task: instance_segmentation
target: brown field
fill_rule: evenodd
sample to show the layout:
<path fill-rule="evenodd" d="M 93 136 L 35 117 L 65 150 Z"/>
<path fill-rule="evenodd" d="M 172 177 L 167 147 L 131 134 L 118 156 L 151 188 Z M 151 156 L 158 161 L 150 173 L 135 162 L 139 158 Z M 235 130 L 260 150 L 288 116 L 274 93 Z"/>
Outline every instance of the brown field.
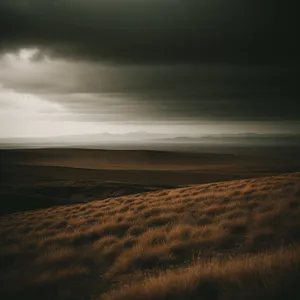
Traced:
<path fill-rule="evenodd" d="M 115 176 L 120 171 L 142 171 L 169 172 L 173 171 L 189 173 L 190 172 L 217 175 L 233 175 L 237 176 L 258 175 L 279 172 L 292 172 L 292 169 L 298 170 L 300 166 L 300 159 L 297 154 L 300 149 L 295 147 L 291 148 L 286 147 L 280 150 L 271 148 L 263 149 L 259 147 L 254 148 L 246 147 L 239 151 L 232 149 L 228 149 L 224 148 L 224 153 L 222 153 L 222 146 L 215 149 L 220 152 L 204 152 L 200 148 L 199 152 L 185 152 L 165 151 L 143 150 L 112 150 L 90 149 L 66 149 L 68 148 L 39 149 L 0 150 L 0 163 L 10 165 L 29 166 L 59 167 L 92 170 L 116 171 Z M 137 183 L 138 176 L 131 180 Z"/>
<path fill-rule="evenodd" d="M 0 215 L 12 212 L 44 208 L 60 205 L 67 205 L 77 203 L 84 203 L 96 200 L 157 190 L 174 188 L 192 184 L 199 184 L 269 176 L 300 171 L 300 159 L 296 148 L 274 149 L 248 148 L 241 151 L 233 151 L 227 154 L 217 153 L 197 153 L 138 150 L 99 150 L 77 149 L 52 149 L 0 150 Z M 214 151 L 223 151 L 220 147 Z"/>
<path fill-rule="evenodd" d="M 99 200 L 88 203 L 63 206 L 6 215 L 0 218 L 1 252 L 0 299 L 60 299 L 69 300 L 92 299 L 119 300 L 189 299 L 222 300 L 237 299 L 296 300 L 300 298 L 300 172 L 283 175 L 187 186 L 169 190 L 159 190 Z"/>

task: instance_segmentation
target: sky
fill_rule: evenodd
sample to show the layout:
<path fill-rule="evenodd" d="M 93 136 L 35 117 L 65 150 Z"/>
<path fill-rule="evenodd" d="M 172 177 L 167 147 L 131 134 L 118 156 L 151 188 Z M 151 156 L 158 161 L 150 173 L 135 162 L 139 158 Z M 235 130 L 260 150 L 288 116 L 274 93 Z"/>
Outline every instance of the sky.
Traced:
<path fill-rule="evenodd" d="M 298 16 L 295 0 L 283 1 L 259 0 L 47 0 L 0 0 L 0 137 L 42 137 L 73 134 L 122 133 L 141 131 L 179 135 L 196 135 L 251 132 L 262 133 L 300 133 L 299 76 L 299 48 L 297 40 Z"/>

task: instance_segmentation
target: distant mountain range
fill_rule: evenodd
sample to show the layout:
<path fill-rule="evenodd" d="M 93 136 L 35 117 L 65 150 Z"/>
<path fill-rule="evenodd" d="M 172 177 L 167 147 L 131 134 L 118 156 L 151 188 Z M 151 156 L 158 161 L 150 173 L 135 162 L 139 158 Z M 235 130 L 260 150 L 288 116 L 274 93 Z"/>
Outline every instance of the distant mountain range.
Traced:
<path fill-rule="evenodd" d="M 105 133 L 97 134 L 75 135 L 69 135 L 50 137 L 31 137 L 9 138 L 0 138 L 0 145 L 7 144 L 45 144 L 90 144 L 113 143 L 123 143 L 140 142 L 151 141 L 159 139 L 164 139 L 172 136 L 165 134 L 158 134 L 143 132 L 131 132 L 126 134 L 117 134 Z"/>
<path fill-rule="evenodd" d="M 165 142 L 186 143 L 199 143 L 226 144 L 264 144 L 268 145 L 279 144 L 289 144 L 293 145 L 295 144 L 300 145 L 300 134 L 268 134 L 246 133 L 240 134 L 221 134 L 209 135 L 198 137 L 180 137 L 168 138 L 164 139 Z"/>
<path fill-rule="evenodd" d="M 4 138 L 0 138 L 0 147 L 5 147 L 11 145 L 21 146 L 24 145 L 35 145 L 46 146 L 57 145 L 62 146 L 99 145 L 112 144 L 149 143 L 171 143 L 214 144 L 237 144 L 256 145 L 254 144 L 272 145 L 283 144 L 300 145 L 300 134 L 262 134 L 252 133 L 230 134 L 216 134 L 201 136 L 176 136 L 169 134 L 165 134 L 141 132 L 133 132 L 125 134 L 112 134 L 108 133 L 79 135 L 72 135 L 52 137 Z"/>

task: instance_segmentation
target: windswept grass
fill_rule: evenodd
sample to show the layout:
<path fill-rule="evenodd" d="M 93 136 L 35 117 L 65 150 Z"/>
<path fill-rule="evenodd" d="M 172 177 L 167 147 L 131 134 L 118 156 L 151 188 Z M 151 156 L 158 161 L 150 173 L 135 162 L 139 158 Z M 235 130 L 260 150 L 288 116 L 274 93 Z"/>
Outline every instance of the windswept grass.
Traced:
<path fill-rule="evenodd" d="M 300 246 L 277 250 L 275 252 L 232 258 L 224 261 L 215 259 L 208 261 L 201 261 L 191 265 L 184 269 L 162 272 L 155 276 L 149 276 L 140 282 L 124 286 L 117 290 L 109 293 L 102 298 L 106 300 L 136 300 L 140 299 L 149 300 L 160 300 L 169 299 L 173 300 L 186 299 L 190 299 L 194 300 L 203 299 L 215 300 L 220 299 L 226 300 L 237 299 L 247 300 L 254 299 L 274 300 L 279 299 L 294 300 L 299 299 L 300 295 L 299 285 L 300 273 Z"/>
<path fill-rule="evenodd" d="M 223 300 L 236 299 L 240 300 L 257 299 L 295 300 L 300 299 L 300 290 L 298 286 L 300 279 L 300 173 L 272 177 L 190 186 L 173 190 L 158 191 L 64 207 L 59 207 L 8 215 L 0 219 L 1 232 L 0 257 L 1 261 L 0 284 L 0 299 L 62 299 L 67 300 L 94 299 L 117 300 L 192 299 Z"/>

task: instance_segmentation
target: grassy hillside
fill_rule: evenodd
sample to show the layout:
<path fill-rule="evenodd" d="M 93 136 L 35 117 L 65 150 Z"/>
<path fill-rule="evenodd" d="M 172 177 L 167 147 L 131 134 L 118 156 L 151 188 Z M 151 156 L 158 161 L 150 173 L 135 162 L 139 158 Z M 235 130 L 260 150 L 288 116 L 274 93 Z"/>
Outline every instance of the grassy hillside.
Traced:
<path fill-rule="evenodd" d="M 94 202 L 7 215 L 0 219 L 1 253 L 0 297 L 4 299 L 104 299 L 109 300 L 166 299 L 170 300 L 185 299 L 276 299 L 295 300 L 300 298 L 300 179 L 300 173 L 279 176 L 190 186 L 172 190 L 164 190 L 114 198 Z"/>

